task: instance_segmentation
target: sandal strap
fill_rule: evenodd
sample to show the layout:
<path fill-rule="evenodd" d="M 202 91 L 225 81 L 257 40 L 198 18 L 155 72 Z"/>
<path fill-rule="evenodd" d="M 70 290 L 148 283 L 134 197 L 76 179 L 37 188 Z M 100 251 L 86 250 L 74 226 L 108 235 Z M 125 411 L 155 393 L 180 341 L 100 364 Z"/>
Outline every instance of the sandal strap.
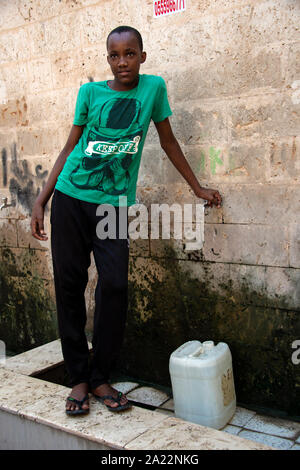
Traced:
<path fill-rule="evenodd" d="M 82 400 L 78 400 L 72 397 L 67 397 L 67 400 L 70 401 L 74 402 L 79 406 L 81 407 L 85 401 L 87 401 L 89 399 L 89 395 L 87 394 Z"/>
<path fill-rule="evenodd" d="M 120 401 L 123 395 L 122 392 L 118 392 L 118 397 L 116 398 L 110 395 L 105 395 L 98 398 L 101 398 L 101 400 L 105 400 L 107 399 L 112 400 L 120 404 Z"/>

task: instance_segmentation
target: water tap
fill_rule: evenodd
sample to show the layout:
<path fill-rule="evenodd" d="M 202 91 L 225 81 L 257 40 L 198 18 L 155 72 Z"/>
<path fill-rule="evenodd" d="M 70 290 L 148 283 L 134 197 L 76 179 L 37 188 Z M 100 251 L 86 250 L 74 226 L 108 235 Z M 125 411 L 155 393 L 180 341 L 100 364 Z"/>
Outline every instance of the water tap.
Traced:
<path fill-rule="evenodd" d="M 7 197 L 3 197 L 5 198 L 2 198 L 3 203 L 0 207 L 0 211 L 1 210 L 7 207 L 13 206 L 13 204 L 12 203 L 8 204 L 7 203 L 8 198 Z"/>

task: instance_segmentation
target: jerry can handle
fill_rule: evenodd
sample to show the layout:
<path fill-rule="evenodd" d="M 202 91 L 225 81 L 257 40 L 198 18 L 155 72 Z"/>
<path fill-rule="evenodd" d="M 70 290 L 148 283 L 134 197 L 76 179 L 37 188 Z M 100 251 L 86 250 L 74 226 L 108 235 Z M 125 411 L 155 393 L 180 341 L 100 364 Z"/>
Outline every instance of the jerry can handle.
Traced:
<path fill-rule="evenodd" d="M 200 355 L 203 351 L 203 349 L 204 349 L 202 345 L 192 353 L 187 356 L 190 357 L 196 357 Z"/>

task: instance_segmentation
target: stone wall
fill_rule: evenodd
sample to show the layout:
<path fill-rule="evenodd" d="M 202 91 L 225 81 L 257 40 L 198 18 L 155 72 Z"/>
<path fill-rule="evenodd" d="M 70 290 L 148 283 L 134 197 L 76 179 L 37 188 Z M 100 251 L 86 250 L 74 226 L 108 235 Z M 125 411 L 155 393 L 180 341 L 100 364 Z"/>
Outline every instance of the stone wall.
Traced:
<path fill-rule="evenodd" d="M 131 242 L 130 283 L 130 304 L 127 333 L 119 365 L 124 373 L 169 386 L 168 360 L 170 352 L 189 339 L 226 341 L 232 350 L 238 402 L 277 409 L 292 415 L 300 414 L 296 393 L 300 387 L 299 366 L 292 363 L 292 342 L 300 338 L 300 190 L 300 68 L 300 5 L 298 0 L 206 0 L 188 1 L 186 12 L 154 19 L 151 0 L 0 0 L 0 142 L 1 146 L 0 193 L 12 206 L 0 210 L 1 236 L 1 300 L 0 336 L 14 352 L 19 352 L 52 339 L 57 336 L 51 260 L 48 243 L 40 243 L 31 237 L 29 224 L 32 205 L 43 185 L 70 131 L 78 87 L 83 83 L 112 77 L 106 61 L 105 40 L 110 30 L 121 24 L 130 24 L 141 31 L 148 57 L 140 72 L 162 75 L 166 80 L 173 114 L 171 124 L 192 168 L 203 185 L 219 189 L 224 199 L 223 208 L 207 210 L 205 221 L 205 243 L 202 251 L 187 252 L 179 241 L 148 240 Z M 138 199 L 145 204 L 169 202 L 197 202 L 184 181 L 160 149 L 155 127 L 150 126 L 139 176 Z M 89 315 L 88 330 L 92 326 L 93 290 L 97 278 L 92 265 L 86 297 Z M 49 234 L 49 202 L 46 212 L 46 229 Z"/>

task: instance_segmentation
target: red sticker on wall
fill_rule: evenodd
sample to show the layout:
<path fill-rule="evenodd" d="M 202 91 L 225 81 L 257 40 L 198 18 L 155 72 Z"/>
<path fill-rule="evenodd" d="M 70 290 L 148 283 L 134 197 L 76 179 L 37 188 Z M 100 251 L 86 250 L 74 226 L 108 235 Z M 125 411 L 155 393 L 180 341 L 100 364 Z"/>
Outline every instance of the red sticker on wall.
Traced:
<path fill-rule="evenodd" d="M 153 0 L 153 8 L 154 16 L 155 18 L 185 11 L 186 9 L 186 0 Z"/>

